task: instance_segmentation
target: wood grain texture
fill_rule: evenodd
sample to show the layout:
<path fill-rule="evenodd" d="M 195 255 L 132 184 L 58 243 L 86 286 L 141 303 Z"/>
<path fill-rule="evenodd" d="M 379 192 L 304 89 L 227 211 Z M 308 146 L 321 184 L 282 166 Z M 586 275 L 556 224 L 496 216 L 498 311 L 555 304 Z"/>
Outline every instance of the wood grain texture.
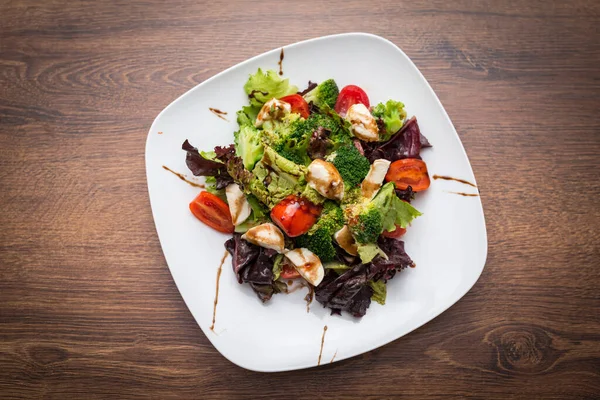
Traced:
<path fill-rule="evenodd" d="M 4 1 L 0 5 L 0 398 L 244 398 L 269 397 L 368 398 L 598 398 L 600 394 L 600 52 L 600 3 L 596 1 L 401 1 L 285 2 L 83 1 Z M 308 38 L 349 31 L 367 31 L 389 38 L 411 57 L 434 88 L 457 128 L 477 176 L 487 220 L 489 254 L 485 270 L 474 288 L 450 310 L 404 338 L 362 356 L 320 368 L 286 373 L 263 374 L 242 370 L 221 357 L 197 327 L 173 283 L 158 243 L 147 194 L 144 163 L 145 136 L 154 117 L 175 97 L 218 72 L 263 51 Z"/>

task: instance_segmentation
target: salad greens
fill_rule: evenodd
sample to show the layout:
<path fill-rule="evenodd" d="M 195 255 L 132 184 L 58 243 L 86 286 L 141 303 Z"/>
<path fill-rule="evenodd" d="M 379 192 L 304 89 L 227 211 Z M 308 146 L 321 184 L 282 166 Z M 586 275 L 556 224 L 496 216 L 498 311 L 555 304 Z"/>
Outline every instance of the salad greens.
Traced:
<path fill-rule="evenodd" d="M 196 200 L 189 206 L 196 217 L 215 229 L 232 234 L 225 246 L 232 255 L 234 273 L 240 283 L 248 283 L 262 301 L 267 301 L 275 294 L 287 291 L 286 279 L 303 279 L 315 287 L 315 299 L 335 313 L 345 311 L 357 317 L 364 315 L 372 300 L 384 305 L 387 291 L 386 284 L 399 271 L 414 264 L 404 250 L 404 243 L 398 239 L 420 212 L 410 204 L 415 192 L 429 187 L 428 171 L 407 176 L 401 171 L 425 165 L 420 156 L 420 149 L 431 145 L 420 132 L 415 117 L 408 119 L 403 103 L 392 99 L 369 108 L 368 96 L 358 86 L 350 85 L 340 89 L 333 78 L 317 84 L 311 83 L 303 92 L 272 70 L 259 70 L 250 76 L 243 88 L 249 103 L 237 112 L 238 129 L 234 134 L 234 144 L 201 152 L 186 140 L 182 147 L 186 152 L 186 163 L 194 175 L 206 176 L 206 192 L 214 196 L 207 200 Z M 218 219 L 217 209 L 228 209 L 233 220 Z"/>

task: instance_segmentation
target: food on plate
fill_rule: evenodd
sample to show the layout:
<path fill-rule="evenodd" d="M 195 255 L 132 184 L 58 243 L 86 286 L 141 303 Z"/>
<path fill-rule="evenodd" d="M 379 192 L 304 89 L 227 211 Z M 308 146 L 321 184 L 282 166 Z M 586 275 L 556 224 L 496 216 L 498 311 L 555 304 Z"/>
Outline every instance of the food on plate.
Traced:
<path fill-rule="evenodd" d="M 275 72 L 259 70 L 248 79 L 243 88 L 250 102 L 236 113 L 239 128 L 234 134 L 234 143 L 201 152 L 186 140 L 182 147 L 186 152 L 186 164 L 195 176 L 206 176 L 206 189 L 189 204 L 193 215 L 209 227 L 232 236 L 224 245 L 232 256 L 233 271 L 239 283 L 247 283 L 264 303 L 275 294 L 287 291 L 286 280 L 299 279 L 313 287 L 316 300 L 334 313 L 347 312 L 356 317 L 363 317 L 373 300 L 384 305 L 387 291 L 386 284 L 399 271 L 414 264 L 405 251 L 401 238 L 413 220 L 422 214 L 410 204 L 416 192 L 423 192 L 431 185 L 426 164 L 420 157 L 421 149 L 432 146 L 421 133 L 415 117 L 408 119 L 403 103 L 392 99 L 372 106 L 367 93 L 357 85 L 347 85 L 340 90 L 334 78 L 316 84 L 311 82 L 303 92 Z"/>

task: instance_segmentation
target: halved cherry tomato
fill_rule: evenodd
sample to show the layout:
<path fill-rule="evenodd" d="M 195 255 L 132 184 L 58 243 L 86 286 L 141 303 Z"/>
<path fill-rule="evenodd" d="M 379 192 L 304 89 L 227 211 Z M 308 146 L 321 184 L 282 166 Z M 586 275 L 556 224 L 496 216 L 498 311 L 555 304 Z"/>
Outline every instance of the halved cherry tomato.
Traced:
<path fill-rule="evenodd" d="M 406 229 L 404 228 L 402 228 L 396 224 L 396 229 L 392 231 L 384 231 L 382 234 L 382 236 L 389 238 L 398 238 L 402 236 L 406 233 Z"/>
<path fill-rule="evenodd" d="M 289 103 L 291 106 L 291 112 L 300 114 L 304 118 L 309 118 L 309 107 L 306 101 L 301 95 L 297 94 L 293 94 L 280 98 L 280 100 Z"/>
<path fill-rule="evenodd" d="M 394 182 L 397 189 L 406 190 L 410 185 L 414 191 L 417 192 L 425 190 L 430 186 L 430 180 L 425 162 L 418 159 L 403 159 L 392 162 L 385 177 L 386 181 Z"/>
<path fill-rule="evenodd" d="M 321 211 L 321 207 L 315 205 L 309 201 L 294 195 L 290 195 L 275 205 L 270 214 L 272 220 L 290 237 L 294 237 L 299 236 L 307 232 L 316 221 Z"/>
<path fill-rule="evenodd" d="M 286 264 L 284 265 L 283 265 L 281 273 L 280 272 L 280 277 L 284 279 L 295 279 L 300 277 L 300 274 L 293 266 Z"/>
<path fill-rule="evenodd" d="M 220 232 L 227 233 L 234 233 L 234 226 L 232 222 L 229 207 L 224 201 L 215 195 L 205 191 L 203 191 L 190 203 L 189 207 L 194 216 L 202 222 L 212 228 Z"/>
<path fill-rule="evenodd" d="M 370 105 L 369 99 L 365 91 L 359 87 L 354 85 L 348 85 L 343 88 L 340 92 L 338 97 L 334 108 L 337 113 L 343 117 L 346 115 L 348 109 L 353 105 L 359 103 L 363 103 L 368 109 Z"/>

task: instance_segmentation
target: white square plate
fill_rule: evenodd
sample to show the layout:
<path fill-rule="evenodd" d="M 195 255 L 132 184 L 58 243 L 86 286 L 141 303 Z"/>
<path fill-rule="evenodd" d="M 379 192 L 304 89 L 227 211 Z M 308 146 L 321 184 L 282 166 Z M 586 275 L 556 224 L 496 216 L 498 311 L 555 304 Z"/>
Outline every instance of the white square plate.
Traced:
<path fill-rule="evenodd" d="M 217 272 L 228 235 L 218 233 L 199 222 L 189 211 L 188 205 L 200 190 L 186 184 L 164 169 L 163 165 L 190 176 L 180 144 L 186 139 L 201 150 L 210 150 L 217 145 L 233 143 L 233 133 L 237 128 L 235 112 L 248 102 L 243 86 L 249 75 L 259 68 L 278 70 L 280 49 L 275 49 L 234 66 L 205 81 L 178 98 L 158 115 L 149 131 L 146 147 L 146 165 L 150 200 L 160 242 L 169 268 L 186 304 L 202 330 L 218 351 L 235 364 L 251 370 L 270 372 L 298 369 L 341 360 L 369 351 L 401 337 L 436 317 L 467 293 L 481 275 L 487 255 L 487 236 L 480 197 L 465 197 L 451 192 L 477 193 L 477 189 L 455 181 L 433 180 L 428 191 L 418 194 L 413 205 L 425 214 L 414 222 L 404 237 L 407 252 L 416 264 L 417 268 L 404 270 L 388 283 L 386 306 L 373 302 L 364 318 L 356 319 L 347 315 L 333 316 L 315 301 L 307 314 L 304 298 L 306 289 L 287 295 L 277 294 L 266 304 L 262 304 L 248 285 L 239 285 L 235 278 L 229 256 L 222 269 L 214 331 L 210 330 Z M 314 39 L 286 46 L 282 70 L 292 83 L 303 89 L 309 80 L 318 82 L 334 77 L 340 88 L 351 83 L 365 89 L 373 105 L 391 98 L 405 103 L 408 116 L 416 115 L 421 131 L 435 147 L 421 151 L 430 173 L 475 181 L 470 164 L 456 131 L 442 105 L 424 77 L 408 57 L 394 44 L 380 37 L 362 33 L 352 33 Z M 210 107 L 228 112 L 226 121 L 211 113 Z"/>

